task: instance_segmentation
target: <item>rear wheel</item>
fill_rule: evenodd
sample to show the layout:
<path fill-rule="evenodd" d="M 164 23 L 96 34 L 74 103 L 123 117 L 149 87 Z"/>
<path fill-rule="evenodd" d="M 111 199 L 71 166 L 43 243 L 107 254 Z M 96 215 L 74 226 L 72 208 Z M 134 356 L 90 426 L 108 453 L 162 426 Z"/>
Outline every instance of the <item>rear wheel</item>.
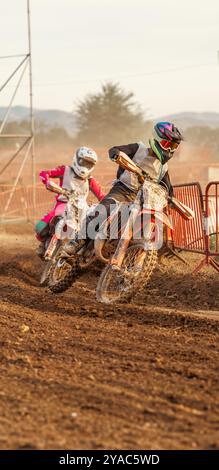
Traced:
<path fill-rule="evenodd" d="M 157 251 L 153 249 L 145 251 L 141 244 L 133 244 L 128 249 L 125 255 L 122 265 L 120 269 L 110 264 L 106 266 L 101 275 L 97 286 L 96 293 L 97 300 L 104 303 L 113 303 L 117 301 L 127 299 L 140 291 L 148 282 L 155 268 L 157 260 Z"/>

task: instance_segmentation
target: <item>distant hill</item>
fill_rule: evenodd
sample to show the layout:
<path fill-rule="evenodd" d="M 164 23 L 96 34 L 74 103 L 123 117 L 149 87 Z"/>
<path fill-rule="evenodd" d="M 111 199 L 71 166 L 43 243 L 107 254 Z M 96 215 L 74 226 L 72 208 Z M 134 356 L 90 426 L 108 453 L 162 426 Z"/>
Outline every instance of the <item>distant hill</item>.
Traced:
<path fill-rule="evenodd" d="M 36 128 L 43 122 L 48 128 L 57 126 L 63 128 L 67 131 L 70 136 L 74 135 L 76 131 L 76 122 L 73 113 L 68 112 L 54 109 L 44 110 L 34 109 L 34 115 L 36 124 Z M 29 119 L 29 108 L 24 106 L 14 106 L 11 110 L 8 120 L 8 122 L 14 121 L 19 122 Z M 0 107 L 0 121 L 3 119 L 7 109 L 6 107 Z"/>
<path fill-rule="evenodd" d="M 209 112 L 197 113 L 199 112 L 183 112 L 159 117 L 153 121 L 165 120 L 173 122 L 182 129 L 184 130 L 190 127 L 206 126 L 212 128 L 219 128 L 219 113 Z M 76 133 L 76 120 L 74 114 L 72 113 L 60 110 L 52 109 L 45 110 L 35 109 L 34 113 L 36 124 L 36 128 L 43 122 L 47 128 L 59 126 L 65 129 L 71 137 Z M 19 122 L 28 119 L 29 108 L 24 106 L 15 106 L 12 107 L 8 121 L 14 121 Z M 2 120 L 7 109 L 6 107 L 0 107 L 0 121 Z"/>
<path fill-rule="evenodd" d="M 183 112 L 181 113 L 173 114 L 160 117 L 156 120 L 161 120 L 173 122 L 174 123 L 181 128 L 185 130 L 186 129 L 190 127 L 204 127 L 204 126 L 212 128 L 219 128 L 219 113 L 211 112 Z"/>

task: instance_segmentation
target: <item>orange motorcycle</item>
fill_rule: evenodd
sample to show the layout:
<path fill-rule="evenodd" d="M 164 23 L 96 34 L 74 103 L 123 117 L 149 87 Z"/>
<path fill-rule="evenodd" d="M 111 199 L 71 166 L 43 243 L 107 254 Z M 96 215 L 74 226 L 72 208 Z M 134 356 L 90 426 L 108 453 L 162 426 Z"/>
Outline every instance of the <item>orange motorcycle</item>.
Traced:
<path fill-rule="evenodd" d="M 62 258 L 62 251 L 57 258 L 50 277 L 49 287 L 54 293 L 62 292 L 71 286 L 74 281 L 78 278 L 84 269 L 89 267 L 96 260 L 101 261 L 105 266 L 99 279 L 96 291 L 97 300 L 106 303 L 112 303 L 129 297 L 144 287 L 150 278 L 156 266 L 159 250 L 163 244 L 164 227 L 172 229 L 170 219 L 165 211 L 170 201 L 167 190 L 162 186 L 152 181 L 150 177 L 126 155 L 122 154 L 117 161 L 119 165 L 128 170 L 137 174 L 141 185 L 134 202 L 128 205 L 121 203 L 113 207 L 113 211 L 101 226 L 93 239 L 88 238 L 82 246 L 78 245 L 75 253 L 67 258 Z M 174 198 L 171 198 L 171 203 L 185 219 L 189 219 L 193 217 L 192 211 Z"/>

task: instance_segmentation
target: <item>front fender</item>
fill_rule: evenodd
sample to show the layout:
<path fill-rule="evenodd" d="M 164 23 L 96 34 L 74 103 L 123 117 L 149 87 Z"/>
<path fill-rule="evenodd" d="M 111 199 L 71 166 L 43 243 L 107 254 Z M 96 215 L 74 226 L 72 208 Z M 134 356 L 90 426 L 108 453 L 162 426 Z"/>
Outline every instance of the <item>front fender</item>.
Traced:
<path fill-rule="evenodd" d="M 162 223 L 172 230 L 173 230 L 173 227 L 170 221 L 168 216 L 164 213 L 149 209 L 143 209 L 141 213 L 144 214 L 150 214 L 153 221 L 156 223 L 156 219 L 160 220 Z"/>
<path fill-rule="evenodd" d="M 62 217 L 58 222 L 55 227 L 55 234 L 57 238 L 58 239 L 62 239 L 64 238 L 63 234 L 63 230 L 65 223 L 64 225 L 64 220 Z"/>

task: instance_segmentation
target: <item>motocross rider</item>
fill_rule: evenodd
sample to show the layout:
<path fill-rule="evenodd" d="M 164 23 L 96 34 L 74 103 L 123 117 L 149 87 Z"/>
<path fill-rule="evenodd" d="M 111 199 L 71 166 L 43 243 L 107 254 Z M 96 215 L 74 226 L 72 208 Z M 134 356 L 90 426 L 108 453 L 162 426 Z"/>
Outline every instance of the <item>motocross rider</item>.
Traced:
<path fill-rule="evenodd" d="M 104 195 L 99 184 L 91 174 L 97 162 L 97 155 L 95 151 L 89 148 L 82 146 L 75 151 L 71 165 L 67 165 L 59 166 L 50 170 L 42 170 L 39 175 L 42 182 L 46 185 L 50 178 L 59 178 L 60 186 L 70 191 L 78 190 L 77 191 L 86 202 L 90 189 L 100 202 L 104 197 Z M 49 235 L 49 224 L 53 217 L 63 214 L 68 199 L 63 195 L 57 195 L 55 205 L 51 211 L 44 215 L 42 219 L 37 222 L 35 228 L 37 238 L 41 243 L 37 249 L 37 253 L 42 259 L 45 252 L 45 243 Z"/>
<path fill-rule="evenodd" d="M 153 181 L 165 186 L 169 193 L 170 197 L 173 195 L 173 189 L 170 180 L 168 169 L 168 162 L 173 156 L 180 143 L 183 139 L 182 135 L 175 125 L 169 122 L 159 122 L 154 126 L 152 138 L 149 141 L 149 148 L 142 142 L 116 146 L 109 149 L 109 156 L 112 161 L 116 161 L 122 151 L 127 155 L 146 172 Z M 130 202 L 134 201 L 141 184 L 138 179 L 137 175 L 129 171 L 119 167 L 117 173 L 117 178 L 108 194 L 104 198 L 95 210 L 101 212 L 101 206 L 105 206 L 109 215 L 110 206 L 118 202 Z M 68 256 L 73 254 L 77 243 L 83 244 L 84 240 L 70 240 L 65 246 L 64 250 Z"/>

